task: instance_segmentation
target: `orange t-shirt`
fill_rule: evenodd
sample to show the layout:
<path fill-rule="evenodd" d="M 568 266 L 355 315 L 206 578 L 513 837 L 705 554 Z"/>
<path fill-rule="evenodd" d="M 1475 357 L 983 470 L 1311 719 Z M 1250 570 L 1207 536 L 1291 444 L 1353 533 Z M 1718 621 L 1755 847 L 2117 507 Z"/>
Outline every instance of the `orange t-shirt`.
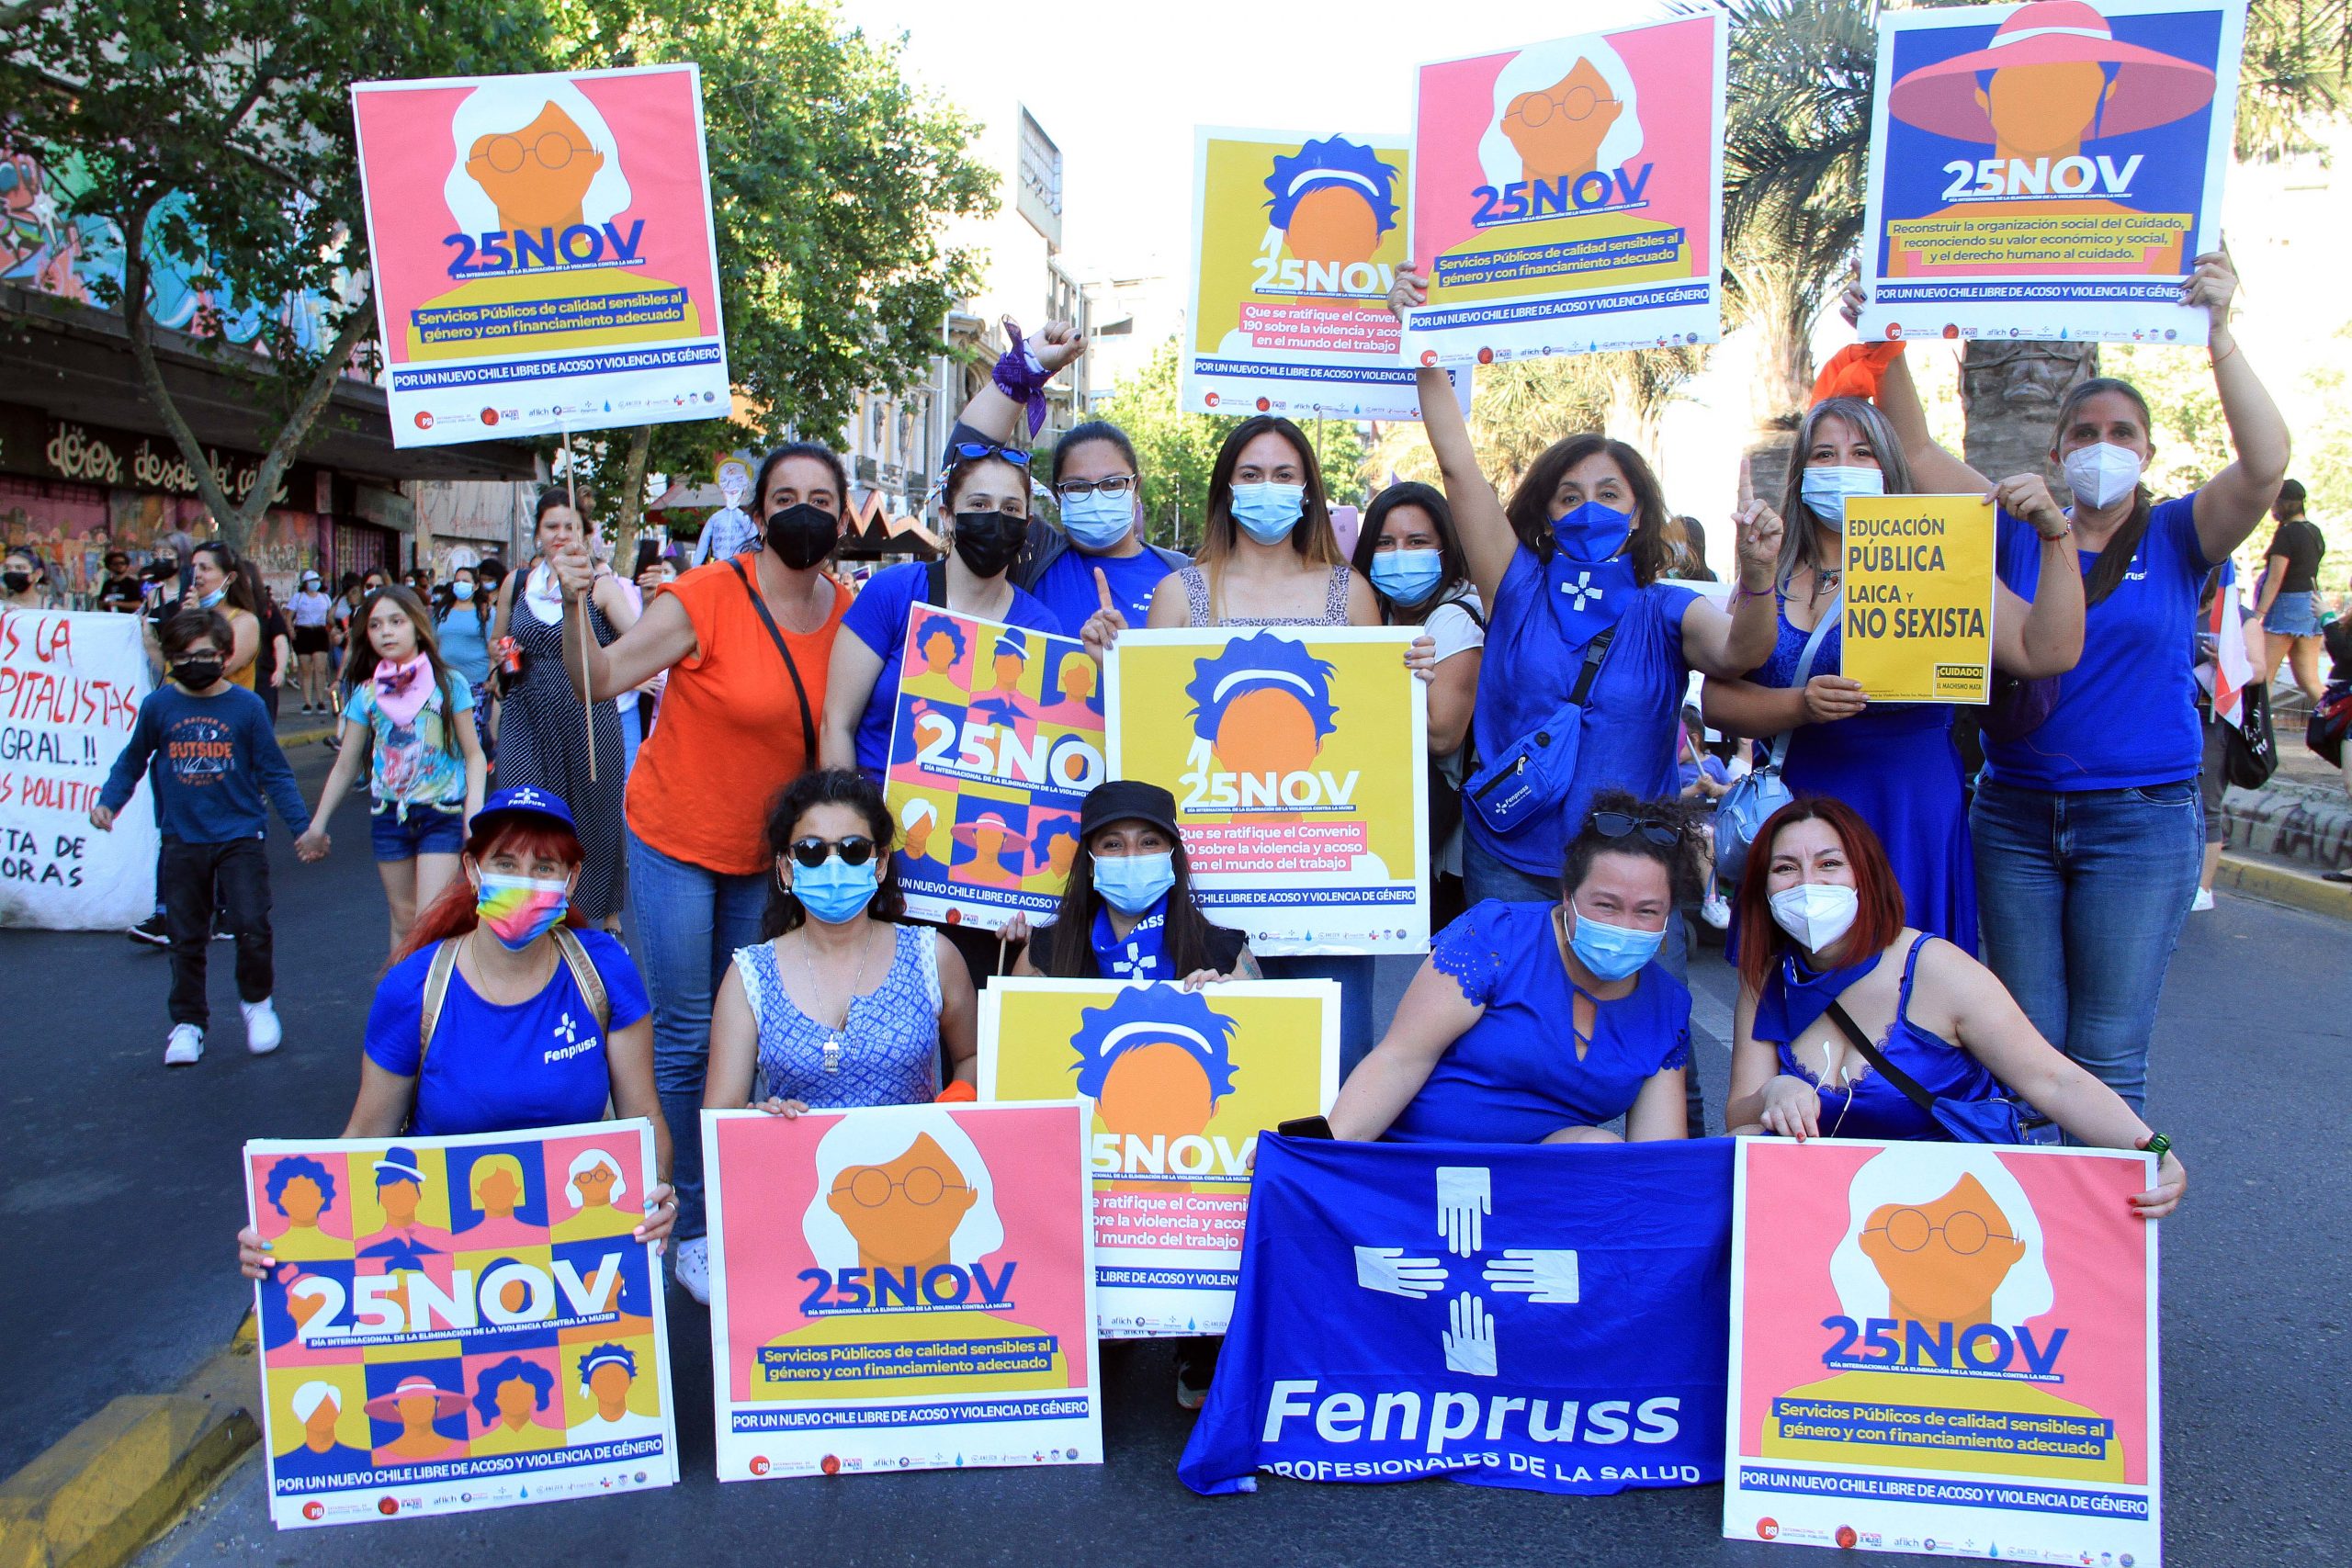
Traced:
<path fill-rule="evenodd" d="M 728 874 L 759 874 L 768 869 L 763 815 L 776 792 L 815 762 L 804 750 L 801 710 L 792 681 L 752 602 L 727 562 L 713 562 L 686 573 L 660 591 L 675 598 L 692 624 L 699 650 L 670 671 L 656 724 L 641 748 L 625 793 L 627 823 L 648 845 L 675 859 Z M 836 583 L 834 602 L 824 624 L 812 633 L 797 634 L 778 623 L 807 692 L 811 723 L 820 728 L 831 647 L 853 595 Z"/>

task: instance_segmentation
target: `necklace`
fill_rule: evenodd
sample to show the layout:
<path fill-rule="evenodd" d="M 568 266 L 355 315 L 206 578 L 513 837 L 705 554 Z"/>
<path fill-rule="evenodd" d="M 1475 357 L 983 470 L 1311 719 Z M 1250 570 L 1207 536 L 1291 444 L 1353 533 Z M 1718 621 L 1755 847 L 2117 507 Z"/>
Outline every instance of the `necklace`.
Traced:
<path fill-rule="evenodd" d="M 873 944 L 870 928 L 861 944 L 859 962 L 842 1010 L 842 1019 L 838 1025 L 819 1025 L 829 1030 L 821 1047 L 821 1070 L 828 1074 L 839 1074 L 850 1011 L 861 991 L 863 977 L 869 961 Z M 812 997 L 821 1003 L 824 995 L 805 942 L 801 953 Z"/>

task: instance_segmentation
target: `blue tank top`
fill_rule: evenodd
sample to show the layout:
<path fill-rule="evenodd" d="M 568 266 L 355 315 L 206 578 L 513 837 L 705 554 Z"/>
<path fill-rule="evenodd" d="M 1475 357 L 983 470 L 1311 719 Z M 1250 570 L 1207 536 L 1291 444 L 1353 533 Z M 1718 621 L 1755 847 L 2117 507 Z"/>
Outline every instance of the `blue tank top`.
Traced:
<path fill-rule="evenodd" d="M 1820 1093 L 1820 1127 L 1824 1136 L 1907 1141 L 1949 1141 L 1949 1135 L 1928 1112 L 1861 1060 L 1840 1031 L 1838 1037 L 1848 1057 L 1843 1086 L 1826 1085 L 1797 1061 L 1790 1042 L 1776 1042 L 1781 1072 L 1813 1084 Z M 1914 1024 L 1908 1018 L 1918 955 L 1931 937 L 1922 933 L 1906 953 L 1894 1018 L 1884 1037 L 1875 1043 L 1885 1057 L 1936 1098 L 1973 1100 L 1995 1098 L 2006 1092 L 1997 1078 L 1967 1050 Z M 1769 983 L 1780 984 L 1777 973 Z"/>
<path fill-rule="evenodd" d="M 902 925 L 897 929 L 892 961 L 880 987 L 852 998 L 842 1031 L 830 1030 L 810 1019 L 791 1001 L 784 987 L 775 945 L 765 942 L 738 950 L 734 956 L 757 1025 L 759 1075 L 768 1095 L 801 1101 L 814 1110 L 931 1102 L 939 1089 L 941 998 L 934 936 L 931 928 Z M 824 1045 L 838 1035 L 841 1044 L 833 1072 L 824 1068 Z"/>
<path fill-rule="evenodd" d="M 1826 725 L 1801 725 L 1792 737 L 1789 757 L 1792 763 L 1808 749 L 1842 754 L 1867 753 L 1879 739 L 1894 735 L 1948 730 L 1954 714 L 1952 705 L 1928 703 L 1873 704 L 1860 714 Z M 1780 595 L 1776 643 L 1767 661 L 1748 678 L 1758 685 L 1779 689 L 1792 689 L 1811 630 L 1799 628 L 1788 617 L 1786 594 Z M 1842 626 L 1834 625 L 1824 637 L 1807 675 L 1842 674 Z"/>

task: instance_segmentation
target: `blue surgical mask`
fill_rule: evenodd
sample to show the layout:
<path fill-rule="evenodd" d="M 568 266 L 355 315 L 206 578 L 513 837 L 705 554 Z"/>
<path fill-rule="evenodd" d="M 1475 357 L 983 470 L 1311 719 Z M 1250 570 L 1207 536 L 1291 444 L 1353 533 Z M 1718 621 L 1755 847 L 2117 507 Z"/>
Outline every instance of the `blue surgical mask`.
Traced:
<path fill-rule="evenodd" d="M 1134 519 L 1134 495 L 1108 495 L 1098 491 L 1062 502 L 1060 515 L 1064 530 L 1080 549 L 1093 554 L 1116 547 L 1132 529 Z"/>
<path fill-rule="evenodd" d="M 1569 559 L 1593 565 L 1612 559 L 1623 550 L 1632 530 L 1633 515 L 1595 502 L 1585 502 L 1553 522 L 1555 535 L 1564 555 Z"/>
<path fill-rule="evenodd" d="M 1664 931 L 1645 931 L 1609 924 L 1576 910 L 1569 946 L 1577 957 L 1601 981 L 1619 981 L 1634 974 L 1657 954 L 1664 942 Z"/>
<path fill-rule="evenodd" d="M 1260 544 L 1275 545 L 1287 539 L 1303 515 L 1305 485 L 1263 482 L 1233 486 L 1229 509 L 1238 526 Z"/>
<path fill-rule="evenodd" d="M 227 592 L 227 586 L 225 585 L 207 594 L 199 595 L 198 601 L 198 607 L 204 609 L 210 609 L 217 606 L 224 600 Z"/>
<path fill-rule="evenodd" d="M 1853 496 L 1878 496 L 1885 494 L 1883 474 L 1879 468 L 1855 466 L 1806 467 L 1802 472 L 1801 495 L 1804 504 L 1824 523 L 1843 530 L 1845 501 Z"/>
<path fill-rule="evenodd" d="M 1442 552 L 1434 549 L 1402 549 L 1375 553 L 1369 573 L 1374 585 L 1396 605 L 1419 605 L 1436 589 L 1443 574 Z"/>
<path fill-rule="evenodd" d="M 1108 903 L 1124 915 L 1139 918 L 1167 896 L 1175 884 L 1172 852 L 1162 852 L 1098 857 L 1093 864 L 1093 886 Z"/>
<path fill-rule="evenodd" d="M 791 890 L 812 918 L 827 925 L 838 925 L 854 919 L 865 911 L 877 891 L 878 882 L 876 859 L 869 857 L 864 863 L 851 867 L 835 852 L 815 867 L 795 866 Z"/>
<path fill-rule="evenodd" d="M 458 581 L 452 585 L 452 592 L 455 599 L 459 602 L 469 601 L 474 597 L 476 590 L 476 584 L 467 581 Z"/>

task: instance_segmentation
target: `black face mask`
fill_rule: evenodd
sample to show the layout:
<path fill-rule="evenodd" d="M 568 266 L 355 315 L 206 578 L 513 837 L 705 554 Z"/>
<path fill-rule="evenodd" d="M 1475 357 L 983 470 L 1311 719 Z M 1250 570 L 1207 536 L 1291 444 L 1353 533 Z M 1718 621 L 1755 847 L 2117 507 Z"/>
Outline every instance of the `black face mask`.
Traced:
<path fill-rule="evenodd" d="M 175 577 L 177 573 L 176 564 L 168 560 L 153 561 L 141 574 L 152 581 L 161 581 Z"/>
<path fill-rule="evenodd" d="M 19 570 L 9 570 L 0 573 L 0 582 L 9 593 L 21 593 L 29 589 L 32 583 L 30 573 Z"/>
<path fill-rule="evenodd" d="M 991 579 L 1002 573 L 1017 559 L 1026 537 L 1026 519 L 993 510 L 956 513 L 954 519 L 953 546 L 958 557 L 976 576 Z"/>
<path fill-rule="evenodd" d="M 841 534 L 838 517 L 810 503 L 803 502 L 777 509 L 769 514 L 765 526 L 765 544 L 788 569 L 806 570 L 818 565 L 831 554 Z"/>
<path fill-rule="evenodd" d="M 223 675 L 223 661 L 216 657 L 189 658 L 172 665 L 173 676 L 185 687 L 192 691 L 201 691 L 219 682 Z"/>

